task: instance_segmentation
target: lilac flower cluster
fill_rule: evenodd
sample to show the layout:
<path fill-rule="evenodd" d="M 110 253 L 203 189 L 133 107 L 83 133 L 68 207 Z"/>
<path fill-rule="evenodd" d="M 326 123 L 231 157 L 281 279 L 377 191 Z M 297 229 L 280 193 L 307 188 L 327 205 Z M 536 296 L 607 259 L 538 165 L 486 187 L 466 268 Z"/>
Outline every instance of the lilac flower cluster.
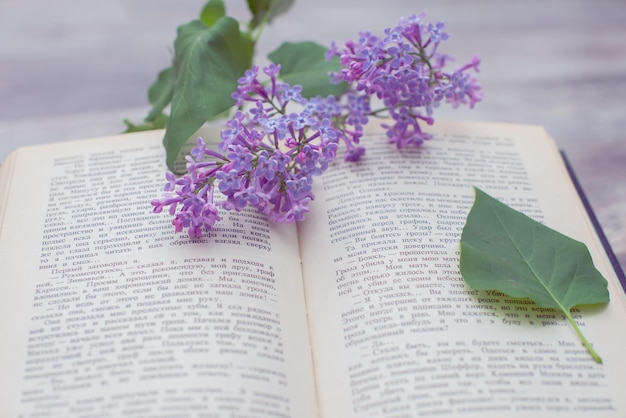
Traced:
<path fill-rule="evenodd" d="M 173 224 L 178 232 L 186 228 L 191 238 L 200 237 L 203 229 L 210 230 L 219 219 L 218 208 L 241 211 L 246 206 L 252 206 L 275 222 L 288 223 L 303 219 L 308 209 L 307 203 L 313 199 L 312 186 L 313 177 L 321 174 L 335 157 L 339 134 L 328 118 L 321 118 L 309 110 L 313 106 L 323 106 L 323 100 L 307 101 L 301 97 L 301 87 L 278 82 L 277 77 L 281 66 L 271 65 L 262 70 L 270 78 L 267 86 L 258 81 L 259 71 L 256 66 L 246 72 L 233 96 L 239 106 L 248 103 L 252 105 L 248 112 L 238 111 L 226 124 L 226 128 L 221 133 L 221 140 L 216 151 L 207 148 L 202 138 L 198 138 L 197 145 L 187 157 L 187 174 L 177 179 L 172 173 L 167 173 L 166 198 L 152 201 L 154 212 L 160 212 L 167 207 L 171 215 L 175 216 Z M 301 112 L 287 112 L 287 105 L 293 102 L 307 104 Z M 215 194 L 216 188 L 226 199 L 217 200 Z"/>
<path fill-rule="evenodd" d="M 432 25 L 422 23 L 425 13 L 401 20 L 396 26 L 386 29 L 382 38 L 368 32 L 361 33 L 358 41 L 348 41 L 340 52 L 334 43 L 326 57 L 339 56 L 341 63 L 341 71 L 333 75 L 334 82 L 344 81 L 353 85 L 356 90 L 369 98 L 374 96 L 382 102 L 384 108 L 375 112 L 378 116 L 385 110 L 393 120 L 393 124 L 382 124 L 386 129 L 389 140 L 400 148 L 412 144 L 420 144 L 432 136 L 421 129 L 420 120 L 431 125 L 433 121 L 432 112 L 443 100 L 455 107 L 466 103 L 472 108 L 483 96 L 478 83 L 469 70 L 477 71 L 480 61 L 476 56 L 468 63 L 448 73 L 443 69 L 453 57 L 437 52 L 440 43 L 449 38 L 442 22 Z"/>
<path fill-rule="evenodd" d="M 358 42 L 348 41 L 341 52 L 334 44 L 326 57 L 340 56 L 341 72 L 330 75 L 333 82 L 347 82 L 350 86 L 342 96 L 303 98 L 301 86 L 283 83 L 278 80 L 280 66 L 272 64 L 262 70 L 269 81 L 262 83 L 259 79 L 259 68 L 255 66 L 244 74 L 232 96 L 239 109 L 221 133 L 221 141 L 216 150 L 208 149 L 201 137 L 187 160 L 187 174 L 179 178 L 167 172 L 166 197 L 152 202 L 156 213 L 168 208 L 177 231 L 187 230 L 190 237 L 197 238 L 220 220 L 218 208 L 239 211 L 248 206 L 255 208 L 274 222 L 289 223 L 302 220 L 309 209 L 308 204 L 314 197 L 312 190 L 313 177 L 325 171 L 336 155 L 340 144 L 345 146 L 345 161 L 358 161 L 366 150 L 359 143 L 370 117 L 385 116 L 393 121 L 383 124 L 390 142 L 401 148 L 411 144 L 419 145 L 431 136 L 421 129 L 420 123 L 433 124 L 432 111 L 443 101 L 452 105 L 469 104 L 472 108 L 481 98 L 480 86 L 469 70 L 478 71 L 478 57 L 450 73 L 443 68 L 452 57 L 437 52 L 439 44 L 449 38 L 442 23 L 422 24 L 423 15 L 403 19 L 394 27 L 385 30 L 385 36 L 380 38 L 368 32 L 361 33 Z M 382 102 L 381 109 L 372 110 L 372 100 Z M 294 112 L 287 108 L 294 103 L 300 111 Z M 216 190 L 224 197 L 217 199 Z"/>

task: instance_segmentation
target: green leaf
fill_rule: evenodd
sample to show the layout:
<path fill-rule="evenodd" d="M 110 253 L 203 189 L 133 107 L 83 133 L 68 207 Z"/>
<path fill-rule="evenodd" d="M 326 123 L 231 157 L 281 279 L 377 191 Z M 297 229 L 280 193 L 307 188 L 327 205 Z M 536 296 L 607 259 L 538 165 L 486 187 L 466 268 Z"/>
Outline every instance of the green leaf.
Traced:
<path fill-rule="evenodd" d="M 204 23 L 209 27 L 213 26 L 219 18 L 224 17 L 226 14 L 225 8 L 223 0 L 209 0 L 205 5 L 202 10 L 200 16 L 200 20 Z"/>
<path fill-rule="evenodd" d="M 174 89 L 174 83 L 173 68 L 169 67 L 160 72 L 157 79 L 150 87 L 148 91 L 148 98 L 153 107 L 145 118 L 146 121 L 153 121 L 162 114 L 163 111 L 172 100 Z"/>
<path fill-rule="evenodd" d="M 164 139 L 164 144 L 167 156 L 166 160 L 168 167 L 172 169 L 181 147 L 191 135 L 199 129 L 205 121 L 233 106 L 234 102 L 231 96 L 237 86 L 237 81 L 251 65 L 253 48 L 250 40 L 241 34 L 238 22 L 230 17 L 220 17 L 210 29 L 201 21 L 193 21 L 178 28 L 178 34 L 175 43 L 175 55 L 173 67 L 174 75 L 174 90 L 172 99 L 170 117 Z"/>
<path fill-rule="evenodd" d="M 127 128 L 123 133 L 128 133 L 142 131 L 161 129 L 165 128 L 168 118 L 166 114 L 160 114 L 154 118 L 154 119 L 138 125 L 132 123 L 130 120 L 126 119 L 123 121 Z"/>
<path fill-rule="evenodd" d="M 256 28 L 266 22 L 269 23 L 277 16 L 288 11 L 295 0 L 247 0 L 248 7 L 253 16 L 249 24 L 250 29 L 254 30 Z"/>
<path fill-rule="evenodd" d="M 479 189 L 475 189 L 476 197 L 461 236 L 460 271 L 466 282 L 473 288 L 483 290 L 497 290 L 510 296 L 530 298 L 541 307 L 558 309 L 563 312 L 594 360 L 602 361 L 582 334 L 569 310 L 579 305 L 606 303 L 609 299 L 606 281 L 595 267 L 587 247 L 582 243 L 555 231 L 498 201 Z"/>
<path fill-rule="evenodd" d="M 340 68 L 339 58 L 335 57 L 330 61 L 326 61 L 325 56 L 326 48 L 313 42 L 304 42 L 294 43 L 288 42 L 284 43 L 275 51 L 268 55 L 269 59 L 273 62 L 281 65 L 280 79 L 292 85 L 297 84 L 303 87 L 302 95 L 306 97 L 334 95 L 341 95 L 347 88 L 347 84 L 344 83 L 336 85 L 330 83 L 329 72 L 337 72 Z"/>

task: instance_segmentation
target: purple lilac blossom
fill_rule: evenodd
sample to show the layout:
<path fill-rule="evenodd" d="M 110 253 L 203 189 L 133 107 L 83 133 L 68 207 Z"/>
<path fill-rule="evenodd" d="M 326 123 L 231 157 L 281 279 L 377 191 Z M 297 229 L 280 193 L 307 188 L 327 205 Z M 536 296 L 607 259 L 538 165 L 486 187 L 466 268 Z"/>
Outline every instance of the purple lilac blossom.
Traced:
<path fill-rule="evenodd" d="M 483 98 L 480 86 L 470 72 L 477 72 L 480 61 L 476 56 L 468 63 L 455 70 L 449 71 L 444 68 L 448 61 L 453 60 L 450 56 L 437 52 L 439 45 L 450 38 L 442 22 L 424 24 L 425 13 L 403 19 L 395 27 L 384 29 L 385 36 L 381 38 L 369 32 L 361 33 L 358 42 L 348 41 L 341 51 L 335 43 L 327 53 L 327 58 L 339 56 L 341 64 L 341 71 L 332 75 L 331 79 L 349 83 L 354 91 L 364 93 L 368 100 L 374 96 L 382 102 L 383 108 L 372 113 L 378 116 L 386 115 L 394 120 L 394 124 L 383 124 L 390 142 L 401 148 L 411 144 L 419 144 L 432 136 L 423 132 L 420 124 L 433 124 L 432 112 L 443 100 L 455 107 L 466 103 L 472 107 Z M 356 119 L 361 116 L 356 110 L 348 120 L 359 132 L 360 126 Z M 357 158 L 353 151 L 347 159 L 353 160 Z"/>
<path fill-rule="evenodd" d="M 254 67 L 246 72 L 233 96 L 239 104 L 250 103 L 250 111 L 238 110 L 221 133 L 221 140 L 217 147 L 222 153 L 208 149 L 203 139 L 199 137 L 197 144 L 187 158 L 187 174 L 179 178 L 168 172 L 166 176 L 165 197 L 152 202 L 154 212 L 161 212 L 166 206 L 175 217 L 172 222 L 178 232 L 186 228 L 190 238 L 200 238 L 203 230 L 210 230 L 219 219 L 218 208 L 240 211 L 247 207 L 252 207 L 277 222 L 292 222 L 302 220 L 308 211 L 308 203 L 315 198 L 312 189 L 313 177 L 321 174 L 335 157 L 340 133 L 330 120 L 340 115 L 334 104 L 334 98 L 310 102 L 301 97 L 301 86 L 291 86 L 276 81 L 280 66 L 272 65 L 263 69 L 263 73 L 271 79 L 266 86 L 259 81 L 259 69 Z M 299 104 L 302 110 L 287 112 L 287 106 L 291 103 Z M 324 110 L 318 114 L 307 108 L 307 103 Z M 223 195 L 225 199 L 216 200 L 214 194 L 215 190 Z"/>
<path fill-rule="evenodd" d="M 179 178 L 170 172 L 166 173 L 165 197 L 151 202 L 157 214 L 167 208 L 174 218 L 172 223 L 178 233 L 186 228 L 190 238 L 199 238 L 220 220 L 219 209 L 240 211 L 250 206 L 275 222 L 289 223 L 302 220 L 309 211 L 308 203 L 315 198 L 312 187 L 314 177 L 323 174 L 338 153 L 339 144 L 346 145 L 343 153 L 345 161 L 360 161 L 366 150 L 360 144 L 364 126 L 374 117 L 384 116 L 387 120 L 380 124 L 386 131 L 389 142 L 399 148 L 421 144 L 432 136 L 421 128 L 434 122 L 433 111 L 443 102 L 455 107 L 466 105 L 472 107 L 482 99 L 481 87 L 472 73 L 478 72 L 480 61 L 478 57 L 452 71 L 444 69 L 453 58 L 438 51 L 439 45 L 450 37 L 442 22 L 425 24 L 423 13 L 402 19 L 393 27 L 385 29 L 383 38 L 367 31 L 360 33 L 357 41 L 348 41 L 341 50 L 334 42 L 326 54 L 327 60 L 338 55 L 341 65 L 340 71 L 329 75 L 332 83 L 346 82 L 349 86 L 344 94 L 336 96 L 302 98 L 302 86 L 278 82 L 281 66 L 273 63 L 261 70 L 268 82 L 260 82 L 259 66 L 254 66 L 245 72 L 232 96 L 238 109 L 222 131 L 218 151 L 209 150 L 201 137 L 187 159 L 187 174 Z M 223 199 L 215 199 L 215 191 L 223 195 Z M 301 110 L 288 110 L 293 103 Z"/>

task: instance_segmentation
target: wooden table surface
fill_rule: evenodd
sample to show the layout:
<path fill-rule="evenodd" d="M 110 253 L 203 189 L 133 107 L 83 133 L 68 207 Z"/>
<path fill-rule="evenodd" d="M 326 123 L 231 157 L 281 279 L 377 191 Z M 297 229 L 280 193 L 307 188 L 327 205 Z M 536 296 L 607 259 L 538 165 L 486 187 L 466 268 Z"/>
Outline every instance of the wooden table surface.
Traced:
<path fill-rule="evenodd" d="M 626 266 L 626 2 L 621 0 L 527 0 L 518 2 L 493 0 L 424 0 L 416 3 L 403 0 L 372 1 L 366 0 L 296 0 L 289 14 L 279 18 L 266 29 L 257 48 L 257 62 L 266 62 L 265 55 L 285 40 L 312 40 L 328 45 L 333 39 L 341 43 L 363 30 L 379 31 L 396 23 L 399 17 L 427 11 L 429 20 L 444 21 L 452 37 L 444 47 L 447 52 L 461 60 L 467 60 L 476 52 L 482 59 L 480 78 L 485 92 L 484 101 L 473 110 L 452 111 L 443 109 L 434 116 L 444 118 L 542 124 L 567 154 L 622 266 Z M 106 2 L 87 2 L 80 0 L 32 1 L 4 0 L 0 4 L 0 161 L 16 146 L 113 134 L 124 131 L 123 118 L 139 122 L 147 111 L 146 91 L 160 69 L 168 66 L 176 27 L 197 17 L 204 0 L 110 0 Z M 244 0 L 227 0 L 226 6 L 232 16 L 244 19 L 248 17 Z"/>

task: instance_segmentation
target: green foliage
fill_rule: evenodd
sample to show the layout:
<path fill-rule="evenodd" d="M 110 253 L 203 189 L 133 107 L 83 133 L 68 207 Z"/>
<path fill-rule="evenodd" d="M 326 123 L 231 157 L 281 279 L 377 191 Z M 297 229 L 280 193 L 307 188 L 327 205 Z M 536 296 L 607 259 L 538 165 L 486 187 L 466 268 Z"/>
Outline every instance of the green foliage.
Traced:
<path fill-rule="evenodd" d="M 189 137 L 201 127 L 204 122 L 234 105 L 231 95 L 236 88 L 238 79 L 251 65 L 253 48 L 248 38 L 242 35 L 237 21 L 229 17 L 220 17 L 211 28 L 198 20 L 179 27 L 176 41 L 173 68 L 175 89 L 172 96 L 170 117 L 164 140 L 164 145 L 167 152 L 167 165 L 171 169 L 180 149 Z"/>
<path fill-rule="evenodd" d="M 248 7 L 253 16 L 249 24 L 250 29 L 253 30 L 259 27 L 262 27 L 265 22 L 269 23 L 277 16 L 286 12 L 293 4 L 293 0 L 247 0 Z"/>
<path fill-rule="evenodd" d="M 130 120 L 126 119 L 123 121 L 127 128 L 125 132 L 128 133 L 160 129 L 164 129 L 167 123 L 168 117 L 164 114 L 160 114 L 151 120 L 140 124 L 133 124 Z"/>
<path fill-rule="evenodd" d="M 209 0 L 205 5 L 202 10 L 200 14 L 200 20 L 204 23 L 209 27 L 213 26 L 219 18 L 226 16 L 226 12 L 223 0 Z"/>
<path fill-rule="evenodd" d="M 148 98 L 153 107 L 146 117 L 145 121 L 153 121 L 161 115 L 172 99 L 174 91 L 174 75 L 172 67 L 168 67 L 160 72 L 156 81 L 151 86 L 148 91 Z"/>
<path fill-rule="evenodd" d="M 143 130 L 167 128 L 163 142 L 166 153 L 166 161 L 169 168 L 174 171 L 174 163 L 186 141 L 207 121 L 224 114 L 235 104 L 230 95 L 236 88 L 238 79 L 251 66 L 255 43 L 264 25 L 289 9 L 294 0 L 246 0 L 251 16 L 246 31 L 241 31 L 241 23 L 226 15 L 224 0 L 209 0 L 202 8 L 200 18 L 178 27 L 174 48 L 173 64 L 159 73 L 157 79 L 148 89 L 148 98 L 152 107 L 142 124 L 134 124 L 126 119 L 127 132 Z M 165 113 L 169 105 L 169 115 Z M 307 89 L 315 91 L 315 87 Z"/>
<path fill-rule="evenodd" d="M 294 0 L 246 0 L 252 16 L 248 24 L 248 31 L 242 33 L 239 22 L 227 16 L 223 0 L 209 0 L 202 9 L 200 18 L 178 27 L 172 66 L 162 70 L 148 91 L 148 98 L 152 107 L 145 119 L 145 123 L 136 125 L 126 120 L 127 132 L 166 127 L 163 143 L 166 151 L 166 161 L 170 170 L 174 170 L 174 164 L 184 144 L 205 122 L 223 114 L 234 105 L 231 95 L 237 86 L 237 81 L 252 64 L 254 42 L 264 25 L 289 9 Z M 330 85 L 328 72 L 340 70 L 339 59 L 335 56 L 329 63 L 325 59 L 326 48 L 312 42 L 284 43 L 268 57 L 275 63 L 281 64 L 281 79 L 290 84 L 301 84 L 304 97 L 335 95 L 343 93 L 347 87 L 346 83 Z M 169 105 L 169 115 L 164 114 Z"/>
<path fill-rule="evenodd" d="M 461 239 L 460 271 L 465 280 L 472 288 L 484 290 L 497 290 L 510 296 L 530 298 L 540 306 L 562 311 L 594 359 L 600 363 L 602 361 L 582 334 L 569 310 L 578 305 L 606 303 L 609 299 L 606 281 L 594 266 L 588 250 L 584 244 L 561 234 L 498 201 L 479 189 L 475 189 L 476 199 L 467 219 Z"/>
<path fill-rule="evenodd" d="M 330 61 L 325 60 L 325 53 L 327 49 L 316 43 L 307 41 L 297 43 L 285 42 L 276 50 L 267 56 L 275 63 L 281 64 L 281 71 L 280 76 L 282 80 L 292 85 L 298 84 L 303 87 L 302 95 L 306 97 L 334 95 L 341 95 L 347 88 L 347 84 L 343 83 L 335 85 L 330 83 L 328 73 L 339 71 L 340 67 L 339 57 L 335 57 Z"/>

